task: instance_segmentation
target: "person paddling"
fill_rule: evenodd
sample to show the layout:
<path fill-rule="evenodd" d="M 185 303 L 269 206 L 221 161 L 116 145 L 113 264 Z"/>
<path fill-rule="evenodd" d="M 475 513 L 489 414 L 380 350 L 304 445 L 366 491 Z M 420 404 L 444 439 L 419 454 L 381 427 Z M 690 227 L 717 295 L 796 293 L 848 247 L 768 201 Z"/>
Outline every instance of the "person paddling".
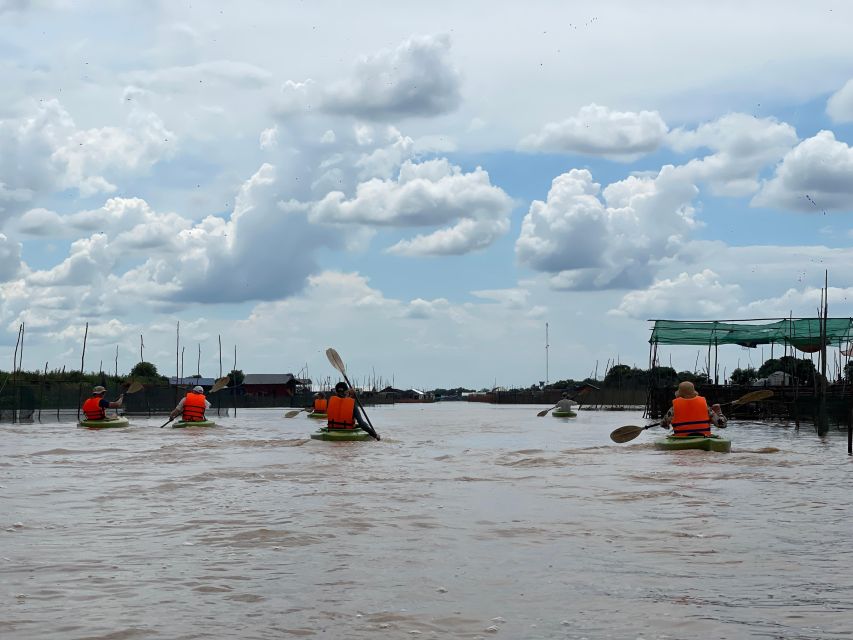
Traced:
<path fill-rule="evenodd" d="M 313 412 L 316 413 L 326 414 L 327 410 L 327 401 L 322 393 L 317 392 L 314 396 L 313 405 Z"/>
<path fill-rule="evenodd" d="M 183 414 L 181 420 L 185 422 L 200 422 L 206 420 L 205 411 L 210 408 L 211 404 L 205 397 L 203 387 L 199 386 L 195 386 L 192 390 L 187 393 L 185 397 L 181 399 L 176 407 L 170 414 L 170 419 L 175 419 L 179 414 Z"/>
<path fill-rule="evenodd" d="M 570 399 L 567 392 L 563 392 L 561 400 L 557 402 L 555 408 L 557 412 L 571 412 L 576 404 L 577 404 L 574 400 Z"/>
<path fill-rule="evenodd" d="M 725 428 L 727 420 L 723 415 L 719 404 L 714 404 L 709 408 L 706 399 L 698 394 L 692 382 L 682 381 L 679 385 L 672 403 L 671 407 L 661 422 L 661 426 L 673 429 L 673 436 L 680 437 L 711 436 L 711 424 L 719 428 Z"/>
<path fill-rule="evenodd" d="M 104 395 L 107 390 L 101 385 L 93 387 L 92 394 L 83 404 L 81 409 L 85 415 L 87 420 L 114 420 L 119 417 L 116 415 L 106 416 L 105 408 L 118 408 L 122 407 L 124 394 L 120 395 L 117 401 L 112 402 L 105 399 Z"/>
<path fill-rule="evenodd" d="M 336 383 L 335 390 L 335 394 L 329 398 L 326 412 L 328 421 L 327 424 L 328 429 L 354 429 L 356 422 L 362 429 L 366 430 L 366 423 L 347 384 L 343 381 Z"/>

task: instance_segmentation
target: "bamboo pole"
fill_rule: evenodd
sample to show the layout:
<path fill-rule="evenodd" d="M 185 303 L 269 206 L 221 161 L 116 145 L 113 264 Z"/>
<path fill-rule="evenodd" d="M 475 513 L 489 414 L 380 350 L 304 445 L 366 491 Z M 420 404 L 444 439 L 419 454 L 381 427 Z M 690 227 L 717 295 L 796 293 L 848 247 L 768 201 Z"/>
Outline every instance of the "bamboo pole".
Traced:
<path fill-rule="evenodd" d="M 84 374 L 84 366 L 86 346 L 87 342 L 88 330 L 88 322 L 86 322 L 85 327 L 83 345 L 81 357 L 81 381 L 78 385 L 78 399 L 77 416 L 78 422 L 80 419 L 80 414 L 82 399 L 82 377 Z"/>

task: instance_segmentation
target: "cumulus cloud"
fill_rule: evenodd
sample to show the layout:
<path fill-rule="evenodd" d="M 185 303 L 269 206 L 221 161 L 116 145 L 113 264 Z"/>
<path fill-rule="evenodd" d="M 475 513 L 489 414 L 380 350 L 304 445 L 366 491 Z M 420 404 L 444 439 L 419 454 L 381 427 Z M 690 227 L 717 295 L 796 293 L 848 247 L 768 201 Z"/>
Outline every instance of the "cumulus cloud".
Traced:
<path fill-rule="evenodd" d="M 621 161 L 630 161 L 655 150 L 661 145 L 667 133 L 667 126 L 657 111 L 626 112 L 614 111 L 604 106 L 591 104 L 581 108 L 577 114 L 561 122 L 547 123 L 539 133 L 525 137 L 521 143 L 522 148 L 536 151 L 567 152 L 602 156 Z"/>
<path fill-rule="evenodd" d="M 656 317 L 697 319 L 718 317 L 726 311 L 736 307 L 741 291 L 739 284 L 721 284 L 719 275 L 709 268 L 692 275 L 682 271 L 676 278 L 658 280 L 647 289 L 630 292 L 624 296 L 617 309 L 610 312 L 611 314 L 628 316 L 643 320 Z"/>
<path fill-rule="evenodd" d="M 593 182 L 590 171 L 574 169 L 554 179 L 546 201 L 534 201 L 524 219 L 515 250 L 520 262 L 536 270 L 552 274 L 551 283 L 554 288 L 572 290 L 642 287 L 650 283 L 659 264 L 677 253 L 686 236 L 695 226 L 691 202 L 697 193 L 696 187 L 670 166 L 665 166 L 656 177 L 632 177 L 610 184 L 603 192 L 603 201 L 599 198 L 600 184 Z"/>
<path fill-rule="evenodd" d="M 845 83 L 845 85 L 830 97 L 827 103 L 826 111 L 833 121 L 839 123 L 844 123 L 853 122 L 853 78 Z"/>
<path fill-rule="evenodd" d="M 822 130 L 814 136 L 803 141 L 785 155 L 772 178 L 764 184 L 761 190 L 752 200 L 752 206 L 774 207 L 802 212 L 853 211 L 853 149 L 845 143 L 837 140 L 831 131 Z"/>
<path fill-rule="evenodd" d="M 758 118 L 742 113 L 733 113 L 690 130 L 681 128 L 673 131 L 667 137 L 667 144 L 680 153 L 701 148 L 711 149 L 714 153 L 701 158 L 692 159 L 680 168 L 693 182 L 707 182 L 714 194 L 729 196 L 745 196 L 753 193 L 759 189 L 759 174 L 765 168 L 778 162 L 798 141 L 796 131 L 791 125 L 778 121 L 774 118 Z"/>
<path fill-rule="evenodd" d="M 447 35 L 429 36 L 411 37 L 392 50 L 383 50 L 375 54 L 359 58 L 347 79 L 333 83 L 323 92 L 322 107 L 326 112 L 350 115 L 373 120 L 417 116 L 435 116 L 454 110 L 461 102 L 459 73 L 449 60 L 450 40 Z"/>
<path fill-rule="evenodd" d="M 512 200 L 503 190 L 491 184 L 488 173 L 479 167 L 470 173 L 463 173 L 460 167 L 451 165 L 445 158 L 419 163 L 404 161 L 396 180 L 371 179 L 358 185 L 355 196 L 349 200 L 341 191 L 330 192 L 311 208 L 311 219 L 316 222 L 396 227 L 434 226 L 459 221 L 454 226 L 398 243 L 390 251 L 404 255 L 460 254 L 486 246 L 508 229 L 508 217 L 512 207 Z"/>
<path fill-rule="evenodd" d="M 0 156 L 0 176 L 2 183 L 0 190 L 0 203 L 15 200 L 18 209 L 39 194 L 74 188 L 83 196 L 113 191 L 112 177 L 145 171 L 162 158 L 170 156 L 175 150 L 175 138 L 155 114 L 134 109 L 130 113 L 125 127 L 104 126 L 100 128 L 78 129 L 71 116 L 56 99 L 41 101 L 30 116 L 0 121 L 0 146 L 4 151 Z"/>

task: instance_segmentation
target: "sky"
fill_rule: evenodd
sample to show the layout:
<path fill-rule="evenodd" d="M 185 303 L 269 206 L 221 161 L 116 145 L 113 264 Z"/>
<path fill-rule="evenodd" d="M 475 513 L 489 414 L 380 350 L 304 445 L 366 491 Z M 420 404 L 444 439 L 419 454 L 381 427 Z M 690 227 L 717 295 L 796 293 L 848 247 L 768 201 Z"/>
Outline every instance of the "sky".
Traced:
<path fill-rule="evenodd" d="M 337 348 L 352 378 L 377 377 L 403 388 L 518 386 L 588 376 L 615 362 L 646 367 L 650 319 L 728 319 L 815 315 L 828 270 L 830 316 L 853 316 L 853 39 L 853 4 L 834 2 L 446 2 L 270 2 L 0 0 L 0 369 L 10 369 L 21 322 L 25 324 L 24 369 L 79 369 L 86 322 L 88 329 L 85 369 L 127 372 L 142 356 L 165 374 L 218 376 L 220 337 L 224 372 L 235 366 L 249 373 L 297 373 L 318 381 L 337 377 L 323 351 Z M 720 350 L 721 370 L 762 363 L 762 350 L 728 347 Z M 662 363 L 693 370 L 699 354 L 691 346 L 661 350 Z"/>

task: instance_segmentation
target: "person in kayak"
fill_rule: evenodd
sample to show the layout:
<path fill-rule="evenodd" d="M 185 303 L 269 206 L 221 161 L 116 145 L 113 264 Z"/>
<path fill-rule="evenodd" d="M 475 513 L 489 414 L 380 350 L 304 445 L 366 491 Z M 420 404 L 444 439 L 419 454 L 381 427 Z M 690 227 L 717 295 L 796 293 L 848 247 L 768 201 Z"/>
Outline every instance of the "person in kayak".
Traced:
<path fill-rule="evenodd" d="M 185 422 L 198 422 L 206 420 L 205 411 L 210 408 L 211 404 L 205 397 L 203 387 L 199 386 L 195 386 L 192 390 L 187 393 L 185 397 L 181 399 L 176 407 L 169 416 L 172 420 L 180 414 L 182 414 L 181 420 Z"/>
<path fill-rule="evenodd" d="M 104 395 L 107 390 L 102 386 L 95 386 L 92 391 L 92 395 L 83 403 L 82 410 L 85 415 L 87 420 L 113 420 L 119 417 L 114 415 L 107 417 L 105 409 L 110 408 L 118 408 L 122 407 L 124 394 L 121 394 L 117 400 L 112 402 L 105 399 Z"/>
<path fill-rule="evenodd" d="M 314 396 L 313 407 L 313 412 L 325 414 L 327 411 L 327 401 L 322 393 L 317 392 Z"/>
<path fill-rule="evenodd" d="M 557 402 L 555 409 L 559 412 L 571 412 L 573 407 L 577 404 L 574 400 L 570 399 L 567 392 L 563 392 L 561 400 Z"/>
<path fill-rule="evenodd" d="M 361 429 L 366 428 L 366 423 L 360 412 L 355 400 L 354 392 L 350 390 L 345 382 L 341 381 L 336 384 L 335 389 L 335 394 L 329 398 L 326 412 L 328 420 L 327 425 L 328 429 L 354 429 L 356 422 Z"/>
<path fill-rule="evenodd" d="M 672 406 L 662 420 L 661 425 L 666 428 L 672 427 L 674 436 L 679 437 L 702 436 L 711 436 L 711 425 L 725 429 L 727 420 L 723 415 L 719 404 L 714 404 L 709 408 L 705 398 L 698 395 L 692 382 L 682 381 L 678 386 Z"/>

